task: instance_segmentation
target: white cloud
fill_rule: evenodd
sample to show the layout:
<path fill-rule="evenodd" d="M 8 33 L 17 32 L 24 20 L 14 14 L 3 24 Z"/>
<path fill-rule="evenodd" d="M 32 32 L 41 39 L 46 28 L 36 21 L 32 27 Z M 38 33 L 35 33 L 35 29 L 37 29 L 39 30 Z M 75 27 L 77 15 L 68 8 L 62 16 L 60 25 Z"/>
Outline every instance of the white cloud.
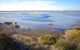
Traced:
<path fill-rule="evenodd" d="M 47 2 L 37 1 L 33 2 L 35 1 L 30 2 L 32 1 L 28 2 L 23 2 L 19 3 L 9 4 L 0 5 L 0 10 L 4 11 L 4 10 L 8 11 L 13 10 L 62 10 L 62 8 L 58 7 L 55 5 L 50 5 L 51 2 Z"/>

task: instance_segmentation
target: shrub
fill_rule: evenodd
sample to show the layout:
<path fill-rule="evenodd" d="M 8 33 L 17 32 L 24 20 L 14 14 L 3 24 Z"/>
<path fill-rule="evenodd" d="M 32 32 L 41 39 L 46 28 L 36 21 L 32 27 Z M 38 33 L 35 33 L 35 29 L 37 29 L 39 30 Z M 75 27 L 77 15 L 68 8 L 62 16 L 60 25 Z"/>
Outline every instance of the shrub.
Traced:
<path fill-rule="evenodd" d="M 67 40 L 69 40 L 75 42 L 76 44 L 80 44 L 80 30 L 76 29 L 78 30 L 72 30 L 66 31 L 66 34 L 65 35 Z"/>
<path fill-rule="evenodd" d="M 54 36 L 53 36 L 49 34 L 39 37 L 39 42 L 45 45 L 51 45 L 55 44 L 58 38 L 58 35 Z"/>
<path fill-rule="evenodd" d="M 59 39 L 55 45 L 55 47 L 59 50 L 77 50 L 78 49 L 78 45 L 73 42 L 65 40 L 66 39 Z"/>

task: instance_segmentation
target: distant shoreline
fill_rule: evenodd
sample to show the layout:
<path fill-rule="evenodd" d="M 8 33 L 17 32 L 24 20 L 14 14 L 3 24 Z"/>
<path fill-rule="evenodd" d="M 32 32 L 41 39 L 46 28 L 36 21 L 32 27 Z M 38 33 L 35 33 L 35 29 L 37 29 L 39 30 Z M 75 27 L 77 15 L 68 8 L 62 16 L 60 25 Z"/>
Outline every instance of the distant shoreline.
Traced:
<path fill-rule="evenodd" d="M 32 12 L 80 12 L 80 10 L 8 10 L 10 11 L 6 10 L 0 10 L 0 12 L 29 12 L 27 11 Z"/>

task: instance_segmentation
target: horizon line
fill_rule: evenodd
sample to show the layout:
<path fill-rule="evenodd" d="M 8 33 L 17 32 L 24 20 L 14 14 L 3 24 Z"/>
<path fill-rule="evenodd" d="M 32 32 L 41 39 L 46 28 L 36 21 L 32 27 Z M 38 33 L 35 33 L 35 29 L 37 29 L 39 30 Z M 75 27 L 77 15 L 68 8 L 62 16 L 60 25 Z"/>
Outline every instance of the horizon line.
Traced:
<path fill-rule="evenodd" d="M 34 12 L 39 11 L 40 12 L 51 11 L 78 11 L 76 12 L 80 11 L 80 10 L 0 10 L 0 12 L 18 12 L 23 11 L 21 12 L 25 11 L 23 12 L 29 11 L 33 11 Z"/>

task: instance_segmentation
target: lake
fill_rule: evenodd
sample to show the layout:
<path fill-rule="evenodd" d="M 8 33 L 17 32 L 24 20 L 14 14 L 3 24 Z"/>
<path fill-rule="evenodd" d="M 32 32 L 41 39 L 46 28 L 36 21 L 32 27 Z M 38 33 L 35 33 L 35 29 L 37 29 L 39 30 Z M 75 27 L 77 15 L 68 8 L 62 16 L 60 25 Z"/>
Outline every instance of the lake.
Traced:
<path fill-rule="evenodd" d="M 0 13 L 0 20 L 1 24 L 3 22 L 17 22 L 17 24 L 21 26 L 23 28 L 49 28 L 62 29 L 69 29 L 74 27 L 75 23 L 80 21 L 80 12 L 78 11 L 3 11 L 1 12 Z"/>

